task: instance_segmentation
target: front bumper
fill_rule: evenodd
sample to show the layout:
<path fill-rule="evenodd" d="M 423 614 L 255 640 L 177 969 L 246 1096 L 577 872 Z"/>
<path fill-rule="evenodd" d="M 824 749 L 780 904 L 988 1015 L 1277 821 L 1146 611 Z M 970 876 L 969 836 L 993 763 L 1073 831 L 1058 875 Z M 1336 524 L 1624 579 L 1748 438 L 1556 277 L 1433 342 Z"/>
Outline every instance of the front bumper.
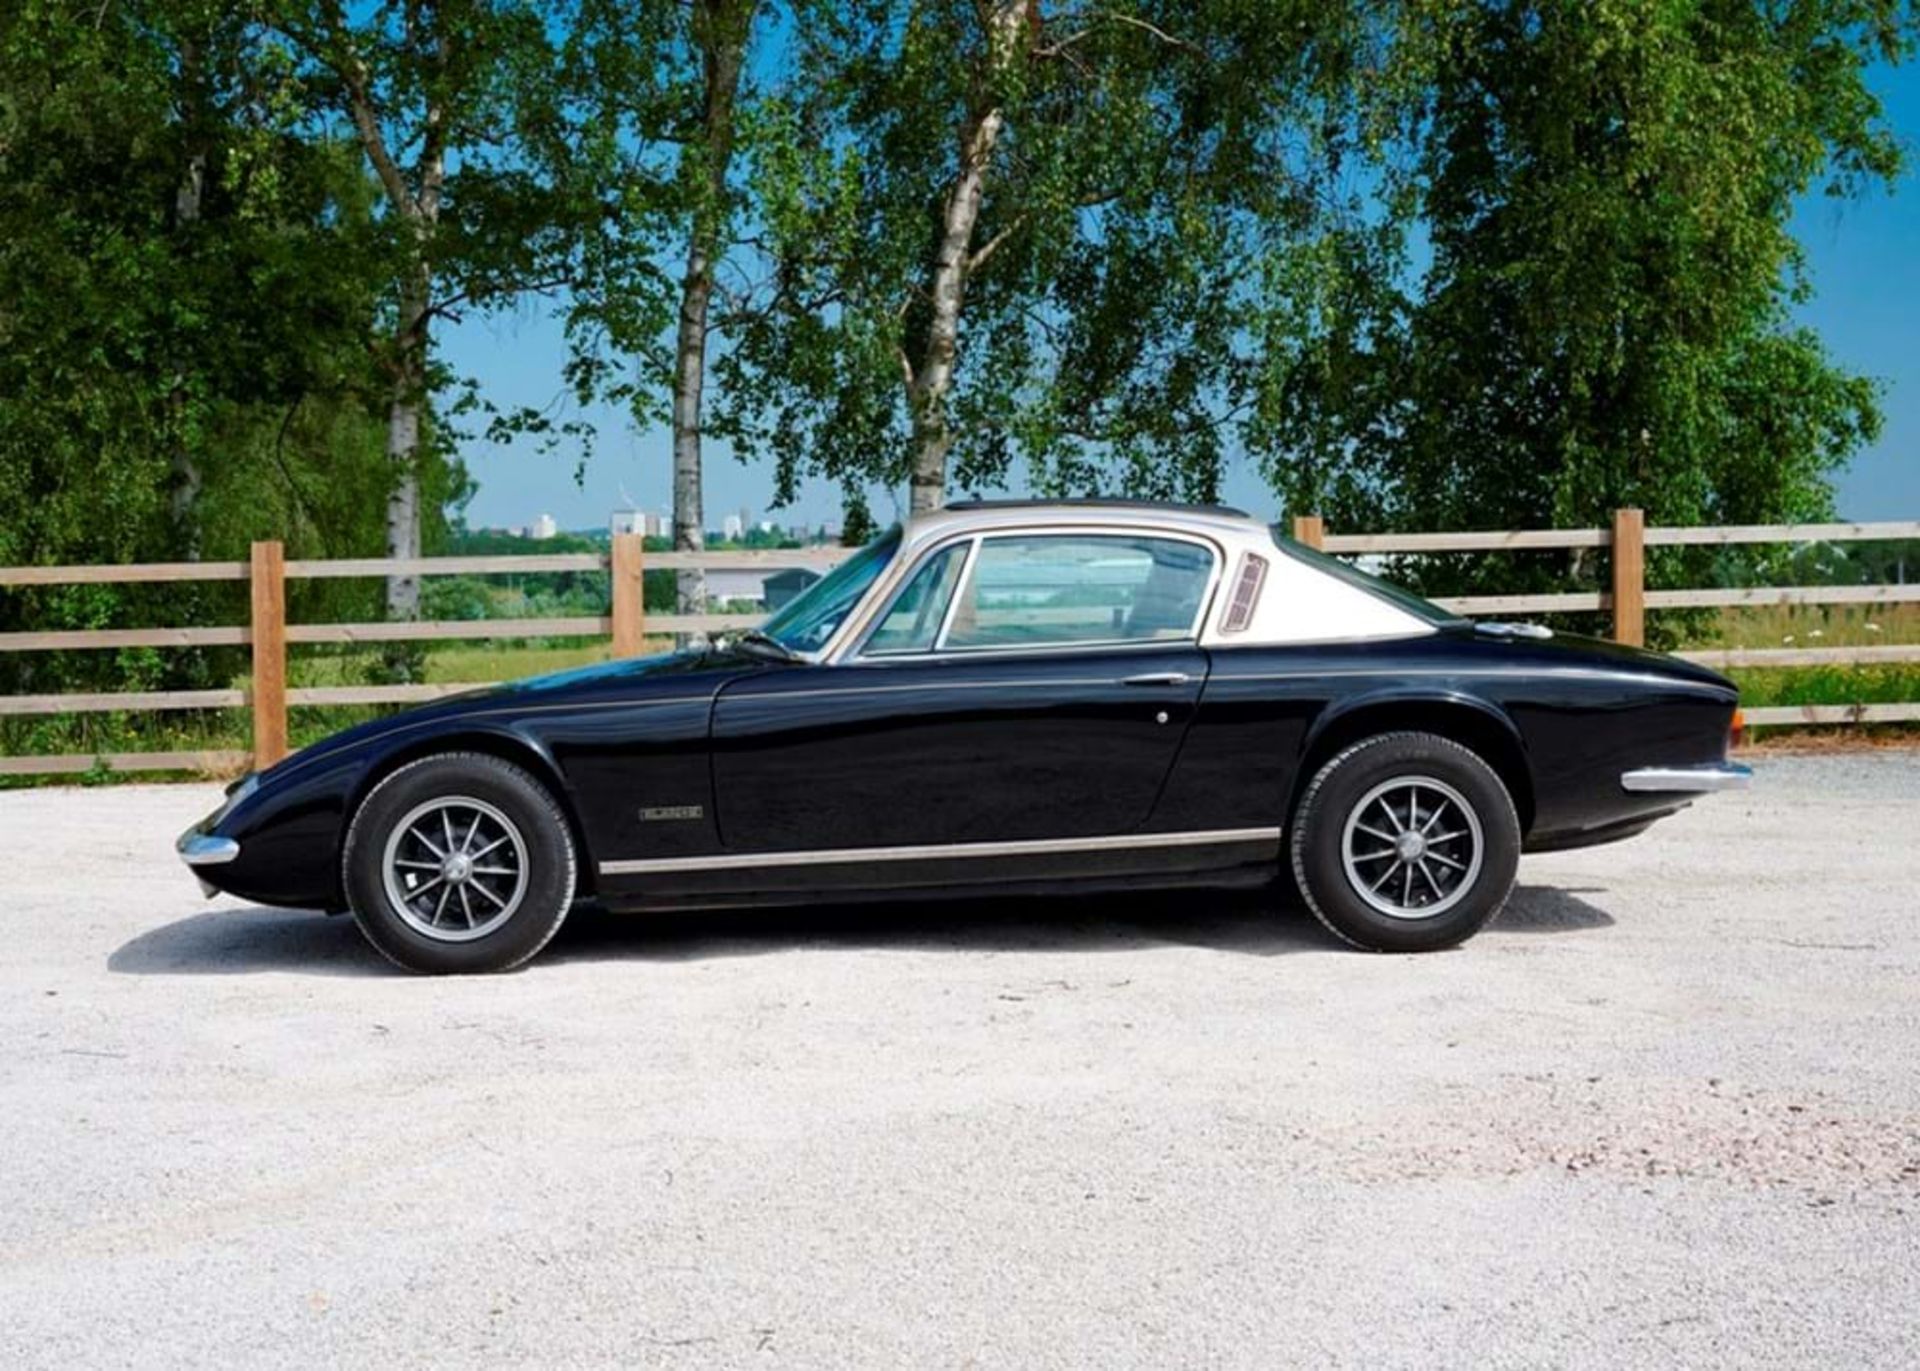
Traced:
<path fill-rule="evenodd" d="M 181 835 L 176 844 L 176 850 L 183 861 L 198 874 L 198 868 L 229 863 L 239 857 L 240 845 L 235 839 L 207 834 L 197 826 Z M 203 877 L 199 877 L 199 884 L 204 895 L 210 897 L 218 892 L 216 887 Z"/>
<path fill-rule="evenodd" d="M 1622 789 L 1631 792 L 1670 793 L 1702 793 L 1746 789 L 1751 785 L 1752 769 L 1744 764 L 1724 762 L 1712 764 L 1678 767 L 1651 767 L 1627 771 L 1620 776 Z"/>
<path fill-rule="evenodd" d="M 176 844 L 177 850 L 183 861 L 191 867 L 225 864 L 236 859 L 241 851 L 238 842 L 231 838 L 209 835 L 195 829 L 183 834 Z"/>

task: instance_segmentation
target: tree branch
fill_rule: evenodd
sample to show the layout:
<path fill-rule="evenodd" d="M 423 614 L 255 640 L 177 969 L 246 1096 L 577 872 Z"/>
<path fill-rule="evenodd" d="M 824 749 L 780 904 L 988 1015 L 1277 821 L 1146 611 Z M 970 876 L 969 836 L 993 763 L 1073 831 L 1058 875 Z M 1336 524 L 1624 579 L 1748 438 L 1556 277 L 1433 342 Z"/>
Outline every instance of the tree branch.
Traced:
<path fill-rule="evenodd" d="M 1028 215 L 1023 211 L 1010 223 L 969 257 L 966 270 L 969 277 L 984 266 L 1005 242 L 1025 226 Z"/>
<path fill-rule="evenodd" d="M 364 61 L 354 49 L 339 0 L 328 0 L 323 9 L 328 45 L 334 49 L 332 62 L 347 89 L 348 110 L 370 162 L 395 208 L 410 219 L 417 217 L 419 210 L 403 174 L 391 155 L 377 117 L 377 110 L 370 86 L 370 75 Z"/>

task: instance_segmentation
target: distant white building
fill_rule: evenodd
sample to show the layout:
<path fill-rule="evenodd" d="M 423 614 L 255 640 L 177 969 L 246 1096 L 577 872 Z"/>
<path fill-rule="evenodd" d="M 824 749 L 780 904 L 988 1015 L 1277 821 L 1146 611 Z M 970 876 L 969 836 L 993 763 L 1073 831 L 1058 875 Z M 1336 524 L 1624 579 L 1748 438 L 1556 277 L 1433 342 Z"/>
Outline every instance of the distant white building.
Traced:
<path fill-rule="evenodd" d="M 670 515 L 631 508 L 612 512 L 609 522 L 610 532 L 616 535 L 632 533 L 637 533 L 647 537 L 667 537 L 672 535 L 672 523 Z"/>
<path fill-rule="evenodd" d="M 738 541 L 743 537 L 745 526 L 745 520 L 739 515 L 727 515 L 724 520 L 722 529 L 723 535 L 728 540 Z"/>
<path fill-rule="evenodd" d="M 543 513 L 536 518 L 530 528 L 530 538 L 537 540 L 545 540 L 553 538 L 558 532 L 556 520 L 550 515 Z"/>

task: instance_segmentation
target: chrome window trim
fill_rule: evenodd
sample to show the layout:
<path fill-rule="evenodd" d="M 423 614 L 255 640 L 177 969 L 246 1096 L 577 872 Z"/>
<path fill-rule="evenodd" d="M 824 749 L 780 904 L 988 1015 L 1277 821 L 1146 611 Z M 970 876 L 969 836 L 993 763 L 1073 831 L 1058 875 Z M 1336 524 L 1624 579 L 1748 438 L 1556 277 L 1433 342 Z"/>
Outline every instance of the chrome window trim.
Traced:
<path fill-rule="evenodd" d="M 1278 550 L 1267 522 L 1225 510 L 1171 506 L 1087 506 L 1027 504 L 991 507 L 958 506 L 916 515 L 907 521 L 895 556 L 829 642 L 807 653 L 804 659 L 818 665 L 841 664 L 855 658 L 876 616 L 928 550 L 954 541 L 1010 533 L 1079 533 L 1146 534 L 1186 539 L 1210 545 L 1216 551 L 1215 582 L 1195 640 L 1200 648 L 1275 646 L 1427 636 L 1437 631 L 1431 624 L 1382 598 Z M 1271 562 L 1252 623 L 1241 633 L 1222 632 L 1227 570 L 1244 551 L 1253 551 Z M 1356 621 L 1346 609 L 1350 599 L 1368 611 Z M 874 660 L 921 660 L 920 655 L 899 655 Z"/>
<path fill-rule="evenodd" d="M 865 633 L 849 656 L 849 661 L 874 661 L 924 657 L 937 651 L 953 618 L 979 547 L 979 534 L 969 534 L 936 543 L 918 558 L 910 572 L 902 577 L 885 604 L 877 608 Z M 885 649 L 869 650 L 874 634 L 879 632 L 898 601 L 922 571 L 931 565 L 933 561 L 963 541 L 970 544 L 961 564 L 958 581 L 936 629 L 933 648 Z"/>
<path fill-rule="evenodd" d="M 1219 538 L 1160 522 L 1121 523 L 1115 522 L 1062 523 L 1051 520 L 1030 525 L 1012 524 L 997 528 L 957 530 L 945 537 L 936 536 L 888 568 L 840 630 L 844 643 L 830 643 L 821 653 L 818 664 L 836 665 L 1023 655 L 1052 655 L 1065 652 L 1125 648 L 1174 648 L 1198 645 L 1213 613 L 1227 562 L 1225 547 Z M 1210 557 L 1208 581 L 1186 635 L 1180 638 L 1079 641 L 1049 644 L 952 648 L 945 644 L 954 616 L 976 566 L 983 543 L 992 538 L 1076 536 L 1133 538 L 1156 537 L 1202 548 Z M 964 539 L 972 542 L 962 577 L 932 650 L 867 653 L 864 648 L 895 597 L 931 558 Z M 912 539 L 903 539 L 902 552 L 909 550 Z"/>
<path fill-rule="evenodd" d="M 597 870 L 602 876 L 792 866 L 835 865 L 869 862 L 927 861 L 1159 848 L 1279 842 L 1283 831 L 1278 827 L 1249 828 L 1161 833 L 1129 833 L 1061 839 L 1038 839 L 860 848 L 816 849 L 661 858 L 615 859 L 598 863 Z"/>
<path fill-rule="evenodd" d="M 936 655 L 944 651 L 963 596 L 967 593 L 979 559 L 984 539 L 980 534 L 971 535 L 968 549 L 954 591 L 944 612 L 932 646 L 924 655 Z"/>

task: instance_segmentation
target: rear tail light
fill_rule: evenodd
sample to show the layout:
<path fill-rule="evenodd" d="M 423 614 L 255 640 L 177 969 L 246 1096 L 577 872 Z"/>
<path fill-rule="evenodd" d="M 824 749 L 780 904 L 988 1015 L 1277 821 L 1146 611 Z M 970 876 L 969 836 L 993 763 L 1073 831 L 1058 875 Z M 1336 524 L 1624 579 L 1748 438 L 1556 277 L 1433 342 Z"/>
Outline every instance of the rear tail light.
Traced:
<path fill-rule="evenodd" d="M 1737 748 L 1743 744 L 1744 740 L 1745 723 L 1743 711 L 1736 708 L 1731 717 L 1728 734 L 1728 745 L 1730 749 Z"/>

